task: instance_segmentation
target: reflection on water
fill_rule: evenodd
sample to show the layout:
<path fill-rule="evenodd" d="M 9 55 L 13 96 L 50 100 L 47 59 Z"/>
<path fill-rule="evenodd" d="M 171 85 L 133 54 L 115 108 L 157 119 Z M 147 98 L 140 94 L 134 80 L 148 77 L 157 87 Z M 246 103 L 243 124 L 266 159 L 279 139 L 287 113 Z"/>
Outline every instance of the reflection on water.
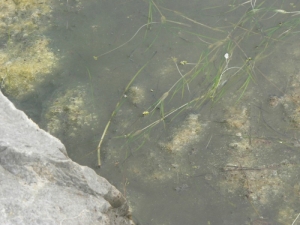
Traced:
<path fill-rule="evenodd" d="M 132 207 L 134 218 L 140 224 L 251 224 L 255 225 L 270 224 L 295 224 L 299 209 L 300 184 L 298 180 L 299 168 L 299 127 L 300 79 L 299 16 L 300 4 L 289 1 L 205 1 L 201 2 L 167 1 L 163 2 L 153 1 L 127 2 L 121 1 L 86 2 L 74 1 L 58 1 L 53 5 L 47 35 L 51 40 L 51 48 L 60 59 L 52 75 L 38 84 L 35 91 L 39 101 L 29 96 L 20 96 L 24 111 L 35 102 L 36 111 L 40 113 L 40 125 L 63 141 L 71 158 L 79 163 L 93 168 L 123 192 Z M 1 75 L 3 90 L 10 94 L 11 75 L 3 70 Z M 101 168 L 97 167 L 98 161 L 96 148 L 104 131 L 101 147 Z"/>

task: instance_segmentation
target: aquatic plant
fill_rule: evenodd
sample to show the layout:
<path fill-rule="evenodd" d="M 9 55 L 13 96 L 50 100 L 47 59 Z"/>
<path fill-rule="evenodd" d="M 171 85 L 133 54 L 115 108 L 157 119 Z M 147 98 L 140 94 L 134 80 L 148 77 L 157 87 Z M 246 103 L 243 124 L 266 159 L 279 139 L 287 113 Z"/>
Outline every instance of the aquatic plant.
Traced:
<path fill-rule="evenodd" d="M 188 34 L 190 38 L 197 38 L 202 50 L 198 57 L 198 61 L 191 63 L 184 60 L 178 60 L 176 56 L 170 56 L 171 60 L 179 75 L 178 79 L 164 91 L 160 97 L 149 107 L 143 110 L 142 118 L 149 117 L 150 123 L 136 130 L 132 130 L 122 136 L 128 141 L 132 140 L 172 116 L 172 120 L 186 109 L 197 108 L 201 107 L 205 103 L 210 102 L 215 105 L 223 99 L 228 94 L 227 90 L 234 88 L 236 91 L 236 103 L 240 102 L 251 84 L 255 84 L 258 77 L 261 72 L 257 65 L 272 54 L 274 50 L 271 46 L 275 43 L 283 43 L 288 34 L 292 34 L 292 29 L 299 25 L 299 19 L 293 19 L 264 28 L 258 28 L 259 21 L 267 21 L 279 14 L 290 14 L 292 17 L 298 15 L 298 11 L 288 12 L 281 9 L 274 10 L 272 5 L 266 6 L 265 2 L 248 1 L 241 4 L 232 4 L 229 10 L 223 14 L 228 15 L 234 11 L 239 12 L 241 16 L 233 21 L 223 21 L 222 26 L 216 27 L 197 21 L 180 12 L 161 6 L 155 1 L 148 1 L 148 21 L 137 29 L 137 30 L 129 40 L 107 52 L 98 55 L 94 58 L 98 59 L 119 50 L 137 37 L 137 35 L 145 29 L 144 40 L 149 34 L 148 30 L 151 25 L 160 29 L 147 50 L 153 46 L 154 42 L 158 41 L 158 37 L 162 31 L 173 34 L 178 38 L 182 38 L 186 43 L 190 42 L 174 32 L 178 31 L 182 34 Z M 98 152 L 98 165 L 101 166 L 100 154 L 101 146 L 112 119 L 116 114 L 124 97 L 125 94 L 140 73 L 149 62 L 149 60 L 133 77 L 127 85 L 108 122 L 101 137 L 97 150 Z M 248 48 L 248 42 L 253 42 L 255 39 L 255 48 L 259 49 L 255 54 Z M 173 98 L 190 99 L 183 104 L 177 106 Z M 194 85 L 194 81 L 202 83 L 197 87 Z M 251 10 L 244 8 L 247 4 L 251 6 Z M 160 17 L 160 22 L 154 22 L 156 17 Z M 180 70 L 186 70 L 189 66 L 193 66 L 184 73 Z M 159 109 L 159 119 L 156 115 L 157 109 Z M 173 19 L 177 17 L 177 21 Z M 269 84 L 273 85 L 271 81 Z"/>

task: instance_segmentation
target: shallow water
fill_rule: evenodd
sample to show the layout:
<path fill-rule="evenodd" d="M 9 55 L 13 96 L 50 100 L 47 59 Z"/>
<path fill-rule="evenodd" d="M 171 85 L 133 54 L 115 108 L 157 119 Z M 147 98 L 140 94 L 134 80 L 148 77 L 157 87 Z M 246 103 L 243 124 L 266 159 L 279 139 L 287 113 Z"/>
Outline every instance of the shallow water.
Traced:
<path fill-rule="evenodd" d="M 189 1 L 141 2 L 123 1 L 91 1 L 87 2 L 71 1 L 59 1 L 54 4 L 50 28 L 47 32 L 52 50 L 61 56 L 57 67 L 52 77 L 37 88 L 41 100 L 28 99 L 18 103 L 40 126 L 61 139 L 67 148 L 69 156 L 78 163 L 92 167 L 96 172 L 105 177 L 127 197 L 133 212 L 133 219 L 142 225 L 182 224 L 292 224 L 299 212 L 300 185 L 298 181 L 299 163 L 299 88 L 300 82 L 299 15 L 277 11 L 281 9 L 290 12 L 299 10 L 300 5 L 291 1 L 244 2 L 240 1 Z M 107 122 L 111 121 L 101 146 L 101 169 L 97 165 L 97 146 Z M 136 33 L 140 27 L 149 22 L 157 22 L 142 28 Z M 135 34 L 134 38 L 122 47 Z"/>

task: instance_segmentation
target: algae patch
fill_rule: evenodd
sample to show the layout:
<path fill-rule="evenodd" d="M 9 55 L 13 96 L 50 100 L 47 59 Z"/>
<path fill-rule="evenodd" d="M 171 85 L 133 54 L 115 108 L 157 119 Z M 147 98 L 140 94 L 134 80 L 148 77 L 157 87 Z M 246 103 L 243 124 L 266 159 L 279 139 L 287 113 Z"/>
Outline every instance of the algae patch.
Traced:
<path fill-rule="evenodd" d="M 43 115 L 43 121 L 45 129 L 50 133 L 59 138 L 63 138 L 65 136 L 71 137 L 75 137 L 79 135 L 87 129 L 89 130 L 93 130 L 97 124 L 97 116 L 88 109 L 86 89 L 85 86 L 75 86 L 77 87 L 70 88 L 63 90 L 59 90 L 54 93 L 52 100 L 49 101 L 45 107 Z"/>
<path fill-rule="evenodd" d="M 3 52 L 0 53 L 0 59 L 3 66 L 0 70 L 0 76 L 2 80 L 1 84 L 7 94 L 14 97 L 20 98 L 29 93 L 33 92 L 35 85 L 43 81 L 44 78 L 49 74 L 56 63 L 57 60 L 55 56 L 48 48 L 48 39 L 42 39 L 36 41 L 33 45 L 27 48 L 22 52 L 17 50 L 19 54 L 16 58 L 14 57 L 10 57 L 10 55 Z"/>
<path fill-rule="evenodd" d="M 163 140 L 155 145 L 143 146 L 144 153 L 141 152 L 141 156 L 147 158 L 147 161 L 139 160 L 132 164 L 128 163 L 126 166 L 129 173 L 134 177 L 140 177 L 145 183 L 152 182 L 167 182 L 173 179 L 177 179 L 179 175 L 194 174 L 194 168 L 192 168 L 189 162 L 189 158 L 190 152 L 194 145 L 202 139 L 202 128 L 206 126 L 200 122 L 198 114 L 190 113 L 178 126 L 170 130 L 170 137 L 164 137 Z M 110 159 L 117 157 L 119 149 L 109 149 L 109 155 Z"/>
<path fill-rule="evenodd" d="M 49 47 L 49 40 L 44 35 L 44 31 L 48 28 L 47 21 L 51 16 L 51 7 L 46 0 L 41 4 L 40 2 L 33 0 L 16 0 L 14 1 L 2 1 L 0 4 L 0 42 L 4 47 L 0 52 L 0 77 L 1 87 L 8 96 L 20 99 L 24 98 L 28 94 L 33 92 L 35 86 L 43 81 L 47 75 L 49 75 L 58 62 L 58 58 Z"/>
<path fill-rule="evenodd" d="M 145 90 L 141 87 L 137 86 L 133 86 L 129 88 L 128 93 L 129 98 L 131 102 L 135 105 L 142 104 L 145 99 Z"/>
<path fill-rule="evenodd" d="M 201 126 L 198 120 L 198 115 L 194 114 L 190 114 L 186 120 L 181 126 L 181 127 L 177 129 L 174 133 L 171 141 L 166 143 L 161 144 L 162 147 L 169 151 L 174 153 L 179 152 L 185 150 L 188 145 L 193 143 L 199 139 L 199 135 L 201 128 Z"/>

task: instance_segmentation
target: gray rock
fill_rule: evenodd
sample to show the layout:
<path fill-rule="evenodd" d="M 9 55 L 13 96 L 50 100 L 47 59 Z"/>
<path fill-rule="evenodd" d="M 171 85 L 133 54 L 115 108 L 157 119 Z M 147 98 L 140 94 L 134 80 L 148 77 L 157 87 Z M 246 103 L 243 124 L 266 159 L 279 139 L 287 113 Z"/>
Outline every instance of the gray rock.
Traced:
<path fill-rule="evenodd" d="M 36 224 L 71 225 L 81 224 L 86 225 L 90 224 L 117 225 L 134 224 L 130 219 L 129 208 L 127 202 L 120 192 L 105 179 L 99 176 L 91 169 L 87 167 L 79 165 L 68 158 L 66 150 L 63 144 L 57 139 L 41 129 L 22 112 L 16 109 L 14 106 L 0 91 L 0 224 L 28 224 L 32 225 Z"/>

